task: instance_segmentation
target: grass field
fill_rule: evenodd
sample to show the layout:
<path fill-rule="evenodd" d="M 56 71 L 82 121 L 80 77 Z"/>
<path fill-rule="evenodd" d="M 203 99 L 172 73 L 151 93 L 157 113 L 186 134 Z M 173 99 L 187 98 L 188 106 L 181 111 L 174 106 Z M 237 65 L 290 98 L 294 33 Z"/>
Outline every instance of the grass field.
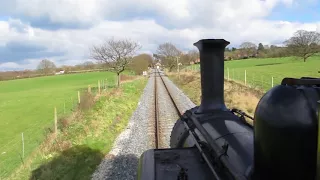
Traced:
<path fill-rule="evenodd" d="M 76 74 L 53 76 L 25 79 L 6 81 L 0 82 L 0 167 L 0 178 L 8 175 L 15 168 L 23 162 L 22 151 L 22 132 L 24 135 L 24 144 L 25 142 L 24 156 L 27 157 L 43 140 L 46 128 L 53 126 L 53 118 L 54 107 L 57 107 L 58 114 L 59 116 L 70 113 L 77 100 L 77 90 L 83 90 L 89 85 L 96 87 L 98 80 L 103 80 L 108 79 L 108 85 L 115 85 L 115 74 L 108 72 L 93 72 L 89 73 Z"/>
<path fill-rule="evenodd" d="M 227 78 L 229 68 L 229 78 L 233 80 L 244 82 L 245 80 L 245 70 L 247 75 L 246 81 L 248 85 L 260 88 L 266 90 L 270 89 L 272 86 L 272 78 L 273 76 L 274 85 L 280 84 L 282 79 L 285 77 L 292 77 L 299 78 L 304 76 L 315 77 L 320 77 L 320 73 L 317 71 L 320 71 L 320 56 L 314 56 L 307 59 L 307 62 L 304 62 L 300 59 L 295 58 L 291 57 L 279 58 L 253 59 L 235 60 L 229 61 L 225 61 L 225 78 Z M 188 67 L 185 69 L 192 69 L 199 68 L 199 65 L 194 65 L 194 67 Z"/>
<path fill-rule="evenodd" d="M 131 116 L 138 104 L 139 99 L 147 82 L 147 78 L 140 78 L 122 84 L 120 89 L 113 88 L 102 92 L 94 105 L 90 109 L 74 112 L 68 119 L 68 124 L 61 128 L 59 133 L 52 143 L 43 143 L 40 148 L 37 148 L 36 155 L 33 155 L 32 162 L 28 161 L 24 166 L 20 166 L 8 179 L 68 179 L 88 180 L 92 174 L 105 156 L 110 150 L 115 139 L 119 134 L 126 127 Z"/>

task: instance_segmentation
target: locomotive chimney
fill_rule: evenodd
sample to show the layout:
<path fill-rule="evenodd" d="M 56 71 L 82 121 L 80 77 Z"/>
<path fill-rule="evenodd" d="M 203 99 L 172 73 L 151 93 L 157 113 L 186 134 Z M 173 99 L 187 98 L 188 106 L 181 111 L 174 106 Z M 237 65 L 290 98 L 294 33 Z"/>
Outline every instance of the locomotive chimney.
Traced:
<path fill-rule="evenodd" d="M 202 113 L 211 112 L 214 110 L 227 110 L 224 101 L 224 52 L 225 48 L 230 42 L 223 39 L 203 39 L 193 44 L 199 49 L 200 54 L 201 82 L 201 92 L 202 90 L 201 104 L 199 108 L 196 113 Z"/>

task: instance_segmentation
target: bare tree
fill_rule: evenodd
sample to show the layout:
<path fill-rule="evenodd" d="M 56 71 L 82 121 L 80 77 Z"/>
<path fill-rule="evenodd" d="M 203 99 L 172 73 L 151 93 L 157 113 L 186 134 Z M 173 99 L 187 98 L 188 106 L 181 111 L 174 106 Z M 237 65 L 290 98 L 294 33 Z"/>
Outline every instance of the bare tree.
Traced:
<path fill-rule="evenodd" d="M 81 64 L 80 63 L 80 67 L 84 68 L 82 69 L 90 70 L 95 68 L 95 64 L 91 61 L 87 61 L 85 62 Z"/>
<path fill-rule="evenodd" d="M 251 56 L 256 53 L 257 47 L 254 43 L 250 42 L 243 42 L 240 46 L 242 54 L 242 55 L 250 57 L 248 56 Z"/>
<path fill-rule="evenodd" d="M 55 71 L 56 66 L 52 61 L 45 59 L 43 60 L 41 60 L 37 67 L 37 71 L 38 70 L 43 74 L 47 75 L 51 73 L 53 73 L 54 69 Z"/>
<path fill-rule="evenodd" d="M 181 55 L 180 62 L 185 65 L 189 65 L 191 62 L 195 62 L 199 57 L 199 53 L 195 50 L 191 50 L 189 51 L 187 52 L 189 53 L 183 54 Z"/>
<path fill-rule="evenodd" d="M 131 61 L 132 61 L 133 57 L 137 50 L 138 50 L 142 47 L 137 43 L 128 39 L 120 40 L 114 40 L 114 38 L 110 38 L 112 39 L 105 40 L 101 45 L 94 45 L 90 50 L 91 57 L 96 60 L 103 63 L 107 66 L 109 71 L 112 71 L 116 73 L 118 78 L 118 88 L 120 84 L 120 73 L 122 73 L 126 68 Z"/>
<path fill-rule="evenodd" d="M 151 55 L 147 54 L 141 54 L 136 56 L 135 56 L 131 62 L 129 66 L 129 68 L 137 74 L 142 74 L 144 70 L 145 71 L 148 70 L 148 67 L 152 66 L 153 60 Z"/>
<path fill-rule="evenodd" d="M 306 59 L 318 52 L 320 51 L 319 49 L 320 37 L 320 33 L 313 31 L 312 31 L 299 30 L 294 33 L 293 37 L 292 37 L 284 42 L 286 45 L 291 54 L 303 58 L 304 62 L 306 62 Z"/>
<path fill-rule="evenodd" d="M 160 58 L 162 63 L 165 67 L 169 68 L 170 73 L 171 72 L 173 68 L 177 66 L 177 60 L 180 56 L 181 55 L 181 51 L 175 47 L 172 43 L 167 43 L 169 42 L 161 44 L 160 44 L 157 49 L 157 57 L 159 57 L 159 60 Z"/>
<path fill-rule="evenodd" d="M 190 62 L 193 61 L 197 61 L 195 60 L 199 58 L 199 52 L 196 50 L 191 50 L 187 52 L 189 53 L 188 54 L 191 59 L 190 58 Z"/>

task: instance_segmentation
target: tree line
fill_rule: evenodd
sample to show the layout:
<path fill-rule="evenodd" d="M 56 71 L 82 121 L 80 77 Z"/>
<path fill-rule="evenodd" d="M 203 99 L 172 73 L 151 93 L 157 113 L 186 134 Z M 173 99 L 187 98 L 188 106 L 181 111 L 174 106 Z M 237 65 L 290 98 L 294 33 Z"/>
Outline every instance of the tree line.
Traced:
<path fill-rule="evenodd" d="M 301 58 L 305 62 L 309 57 L 314 55 L 320 51 L 320 33 L 315 31 L 297 30 L 293 35 L 293 36 L 283 42 L 284 46 L 268 45 L 263 45 L 261 42 L 257 45 L 251 42 L 244 42 L 240 45 L 238 49 L 236 48 L 226 48 L 225 53 L 226 57 L 224 58 L 227 60 L 239 59 L 256 58 L 256 57 L 263 58 L 286 57 L 291 56 L 295 56 Z"/>
<path fill-rule="evenodd" d="M 293 35 L 293 36 L 283 42 L 284 46 L 268 45 L 263 45 L 261 42 L 257 45 L 253 43 L 248 41 L 243 43 L 237 48 L 233 47 L 231 48 L 227 47 L 225 50 L 225 60 L 235 60 L 253 58 L 269 58 L 282 57 L 295 56 L 301 58 L 305 62 L 310 57 L 320 52 L 320 33 L 315 31 L 297 30 Z M 182 65 L 186 65 L 190 64 L 199 63 L 199 55 L 198 51 L 194 50 L 184 53 L 171 43 L 165 43 L 160 45 L 159 45 L 157 50 L 154 56 L 157 60 L 161 61 L 164 66 L 170 71 L 178 66 L 178 62 Z"/>

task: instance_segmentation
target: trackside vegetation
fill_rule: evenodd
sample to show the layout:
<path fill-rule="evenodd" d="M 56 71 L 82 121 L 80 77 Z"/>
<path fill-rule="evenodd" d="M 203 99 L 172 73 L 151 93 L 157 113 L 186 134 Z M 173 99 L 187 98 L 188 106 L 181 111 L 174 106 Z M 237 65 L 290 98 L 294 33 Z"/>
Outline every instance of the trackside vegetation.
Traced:
<path fill-rule="evenodd" d="M 146 84 L 147 80 L 143 78 L 138 79 L 128 81 L 122 84 L 120 88 L 116 88 L 110 89 L 98 95 L 94 96 L 87 93 L 84 97 L 87 104 L 84 109 L 78 110 L 74 112 L 68 117 L 62 120 L 59 125 L 59 132 L 56 138 L 50 137 L 47 138 L 25 164 L 20 166 L 8 179 L 89 179 L 106 154 L 111 150 L 114 141 L 119 134 L 127 125 L 129 119 L 136 108 L 141 94 Z"/>

